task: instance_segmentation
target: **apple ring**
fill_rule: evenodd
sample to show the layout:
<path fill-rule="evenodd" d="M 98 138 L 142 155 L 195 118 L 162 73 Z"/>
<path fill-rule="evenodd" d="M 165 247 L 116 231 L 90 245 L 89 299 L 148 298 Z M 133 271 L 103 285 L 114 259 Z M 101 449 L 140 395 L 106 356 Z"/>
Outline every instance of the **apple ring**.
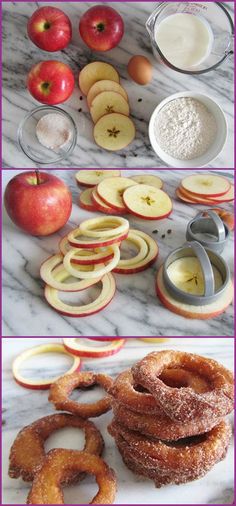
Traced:
<path fill-rule="evenodd" d="M 135 273 L 140 272 L 146 269 L 154 263 L 158 255 L 159 249 L 157 244 L 154 239 L 147 234 L 141 231 L 131 229 L 130 232 L 134 232 L 138 237 L 140 237 L 146 241 L 148 245 L 149 250 L 147 256 L 142 260 L 129 266 L 120 266 L 122 267 L 117 266 L 113 271 L 113 272 L 123 274 L 131 274 Z"/>
<path fill-rule="evenodd" d="M 62 344 L 50 343 L 48 344 L 40 345 L 26 350 L 16 357 L 14 361 L 12 366 L 13 376 L 16 382 L 22 386 L 31 389 L 40 389 L 42 390 L 50 388 L 51 384 L 58 379 L 58 377 L 46 379 L 31 380 L 22 376 L 19 372 L 19 368 L 24 361 L 31 357 L 35 355 L 52 352 L 60 353 L 68 355 L 73 358 L 73 364 L 69 370 L 68 369 L 68 374 L 72 373 L 79 370 L 81 366 L 80 358 L 75 356 L 67 351 Z"/>
<path fill-rule="evenodd" d="M 64 504 L 63 492 L 61 488 L 61 484 L 64 479 L 65 471 L 74 471 L 95 475 L 99 490 L 95 497 L 92 500 L 90 504 L 110 504 L 114 502 L 116 490 L 116 479 L 114 471 L 98 456 L 87 453 L 74 450 L 62 449 L 54 449 L 48 453 L 40 470 L 35 478 L 27 499 L 27 504 Z"/>
<path fill-rule="evenodd" d="M 84 345 L 78 342 L 77 338 L 64 338 L 63 341 L 65 347 L 68 351 L 74 355 L 77 355 L 81 357 L 92 357 L 96 358 L 108 356 L 112 355 L 116 353 L 123 347 L 125 343 L 125 339 L 113 338 L 88 338 L 88 339 L 100 341 L 112 341 L 110 344 L 100 349 L 96 347 Z"/>
<path fill-rule="evenodd" d="M 83 372 L 81 373 L 77 373 L 61 376 L 52 386 L 49 395 L 49 401 L 52 402 L 57 410 L 69 411 L 71 413 L 79 416 L 83 418 L 97 417 L 105 413 L 111 409 L 111 399 L 108 395 L 93 403 L 79 403 L 69 398 L 74 389 L 79 388 L 87 388 L 97 384 L 103 387 L 107 392 L 113 382 L 112 378 L 103 374 L 95 374 L 91 372 Z"/>
<path fill-rule="evenodd" d="M 109 246 L 118 242 L 119 243 L 126 238 L 127 238 L 128 234 L 128 230 L 124 233 L 116 236 L 105 238 L 100 239 L 96 238 L 92 239 L 77 239 L 77 237 L 79 237 L 83 235 L 82 231 L 81 231 L 80 227 L 78 227 L 70 232 L 67 237 L 69 244 L 75 248 L 100 248 L 105 246 Z"/>
<path fill-rule="evenodd" d="M 134 231 L 130 231 L 127 238 L 124 240 L 134 244 L 139 248 L 139 252 L 134 257 L 126 259 L 120 259 L 119 263 L 117 264 L 117 268 L 129 266 L 137 263 L 143 260 L 147 257 L 148 251 L 148 245 L 146 241 L 141 237 L 137 235 Z"/>
<path fill-rule="evenodd" d="M 114 245 L 110 246 L 113 252 L 113 258 L 108 262 L 106 266 L 103 264 L 96 265 L 96 269 L 92 272 L 90 271 L 88 272 L 81 270 L 80 266 L 74 268 L 71 262 L 75 257 L 76 255 L 76 249 L 72 249 L 65 255 L 63 260 L 63 264 L 67 272 L 76 277 L 83 279 L 91 279 L 99 277 L 100 278 L 109 272 L 113 270 L 114 267 L 118 264 L 120 257 L 120 249 L 118 245 Z"/>
<path fill-rule="evenodd" d="M 97 238 L 105 238 L 119 235 L 127 232 L 129 228 L 129 223 L 127 219 L 121 217 L 113 216 L 102 218 L 94 218 L 83 221 L 80 225 L 80 229 L 83 234 L 88 237 Z M 105 228 L 110 228 L 107 230 L 101 230 L 100 227 Z"/>
<path fill-rule="evenodd" d="M 40 469 L 46 456 L 44 445 L 45 442 L 52 433 L 65 427 L 72 427 L 85 430 L 85 443 L 83 451 L 100 456 L 104 446 L 104 442 L 100 432 L 92 422 L 70 414 L 60 413 L 46 416 L 38 420 L 23 428 L 18 434 L 11 448 L 10 453 L 9 475 L 12 479 L 21 477 L 25 481 L 32 481 Z M 81 480 L 84 476 L 81 474 L 71 472 L 66 474 L 66 483 Z M 25 450 L 27 447 L 27 453 Z"/>
<path fill-rule="evenodd" d="M 77 248 L 77 252 L 76 258 L 72 259 L 71 262 L 77 264 L 84 265 L 88 265 L 102 263 L 106 262 L 112 259 L 114 255 L 113 251 L 109 246 L 103 249 L 99 248 L 91 250 L 86 250 L 83 248 Z M 72 247 L 68 241 L 67 236 L 66 236 L 61 239 L 59 244 L 59 248 L 64 257 L 72 248 Z"/>
<path fill-rule="evenodd" d="M 233 408 L 234 390 L 234 383 L 232 373 L 217 362 L 213 360 L 194 354 L 170 350 L 150 353 L 135 365 L 132 369 L 133 378 L 135 382 L 148 390 L 154 397 L 157 403 L 169 418 L 178 422 L 185 422 L 201 417 L 207 419 L 213 416 L 223 417 L 230 413 Z M 198 374 L 200 373 L 204 380 L 208 382 L 208 390 L 202 393 L 197 393 L 192 387 L 173 388 L 165 384 L 160 377 L 165 369 L 176 367 Z"/>
<path fill-rule="evenodd" d="M 108 273 L 100 280 L 102 284 L 102 288 L 101 292 L 97 298 L 92 302 L 82 306 L 76 306 L 70 305 L 65 303 L 60 300 L 58 294 L 58 290 L 48 285 L 45 286 L 45 297 L 49 305 L 56 309 L 60 313 L 67 316 L 76 317 L 83 317 L 91 315 L 100 311 L 108 305 L 114 296 L 116 287 L 115 280 L 112 274 Z M 64 270 L 61 274 L 61 280 L 64 280 L 71 275 Z"/>
<path fill-rule="evenodd" d="M 58 278 L 62 276 L 62 280 L 64 275 L 64 280 L 68 278 L 69 276 L 63 265 L 63 258 L 64 258 L 62 254 L 57 254 L 48 258 L 41 266 L 40 271 L 40 275 L 44 282 L 51 287 L 57 290 L 64 291 L 80 291 L 85 289 L 100 281 L 101 277 L 100 275 L 94 275 L 98 269 L 98 265 L 84 266 L 80 266 L 74 268 L 75 273 L 79 269 L 86 269 L 90 271 L 89 272 L 87 277 L 90 279 L 80 279 L 80 281 L 73 282 L 69 283 L 65 283 Z M 91 266 L 93 270 L 89 270 Z M 77 275 L 76 278 L 81 277 Z"/>

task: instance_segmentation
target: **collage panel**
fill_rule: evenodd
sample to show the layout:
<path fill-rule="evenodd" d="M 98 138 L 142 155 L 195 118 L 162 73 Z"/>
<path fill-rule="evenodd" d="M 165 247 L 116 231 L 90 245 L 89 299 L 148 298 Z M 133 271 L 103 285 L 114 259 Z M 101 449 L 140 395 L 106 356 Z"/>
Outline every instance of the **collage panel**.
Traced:
<path fill-rule="evenodd" d="M 232 430 L 233 420 L 233 398 L 234 338 L 201 338 L 197 337 L 157 339 L 128 338 L 119 351 L 109 356 L 107 350 L 111 342 L 92 342 L 93 352 L 85 356 L 81 351 L 81 343 L 89 345 L 89 339 L 78 338 L 75 343 L 79 356 L 68 345 L 69 339 L 15 338 L 2 338 L 3 370 L 3 444 L 2 449 L 3 495 L 1 504 L 68 504 L 167 504 L 171 505 L 234 504 L 234 463 Z"/>

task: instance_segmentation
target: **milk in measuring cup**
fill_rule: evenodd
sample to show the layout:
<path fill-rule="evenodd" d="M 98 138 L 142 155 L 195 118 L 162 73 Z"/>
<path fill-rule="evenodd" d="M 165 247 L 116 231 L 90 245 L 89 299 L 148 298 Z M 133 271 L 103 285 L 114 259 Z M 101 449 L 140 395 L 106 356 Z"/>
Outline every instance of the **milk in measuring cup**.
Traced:
<path fill-rule="evenodd" d="M 155 36 L 156 43 L 167 60 L 173 65 L 181 69 L 191 68 L 199 65 L 208 57 L 211 52 L 213 41 L 213 34 L 210 26 L 205 19 L 192 14 L 182 13 L 177 13 L 167 17 L 156 27 Z"/>

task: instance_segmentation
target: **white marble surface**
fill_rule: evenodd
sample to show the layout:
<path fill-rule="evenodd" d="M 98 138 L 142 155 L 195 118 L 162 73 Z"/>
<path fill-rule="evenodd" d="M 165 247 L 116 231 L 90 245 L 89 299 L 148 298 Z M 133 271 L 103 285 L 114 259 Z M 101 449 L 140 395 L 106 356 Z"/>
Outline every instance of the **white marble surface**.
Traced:
<path fill-rule="evenodd" d="M 118 480 L 118 489 L 115 504 L 223 504 L 227 503 L 232 504 L 233 498 L 233 439 L 225 460 L 217 464 L 204 478 L 184 485 L 169 485 L 156 490 L 153 482 L 136 476 L 125 467 L 113 440 L 107 432 L 106 428 L 112 417 L 111 412 L 94 420 L 105 440 L 105 450 L 103 456 L 109 465 L 116 471 Z M 48 391 L 31 391 L 23 388 L 15 383 L 12 376 L 11 365 L 14 358 L 22 351 L 37 344 L 48 342 L 48 339 L 32 339 L 12 338 L 3 340 L 3 459 L 3 504 L 24 504 L 30 485 L 25 483 L 21 479 L 13 480 L 8 477 L 8 463 L 9 451 L 14 439 L 21 428 L 39 418 L 55 412 L 47 399 Z M 83 369 L 106 373 L 115 376 L 151 351 L 163 349 L 174 349 L 201 354 L 219 361 L 226 367 L 233 371 L 233 338 L 174 338 L 168 343 L 148 345 L 136 339 L 129 339 L 123 349 L 117 355 L 108 358 L 86 360 L 83 365 Z M 29 377 L 42 377 L 42 370 L 46 374 L 63 374 L 68 366 L 67 362 L 56 354 L 57 362 L 53 360 L 54 356 L 45 355 L 27 362 L 22 372 Z M 55 447 L 79 449 L 83 448 L 83 435 L 76 429 L 64 429 L 51 436 L 46 443 L 46 451 Z M 80 485 L 64 489 L 65 493 L 65 504 L 87 504 L 95 494 L 97 489 L 93 479 L 87 477 Z M 97 397 L 97 390 L 90 393 L 83 393 L 80 399 L 85 402 L 90 402 Z"/>
<path fill-rule="evenodd" d="M 71 157 L 55 167 L 82 167 L 99 168 L 118 167 L 157 168 L 166 166 L 155 154 L 151 148 L 148 136 L 148 123 L 152 112 L 160 101 L 175 92 L 193 90 L 210 95 L 223 109 L 226 115 L 229 130 L 228 139 L 222 153 L 208 167 L 223 168 L 234 168 L 233 119 L 233 57 L 227 60 L 216 70 L 201 76 L 187 76 L 173 71 L 157 63 L 152 54 L 149 38 L 145 28 L 145 22 L 157 4 L 153 2 L 116 2 L 115 6 L 124 18 L 125 24 L 125 34 L 119 46 L 108 53 L 92 53 L 78 36 L 78 23 L 80 15 L 92 4 L 88 2 L 53 2 L 53 5 L 61 7 L 70 17 L 73 23 L 73 41 L 63 52 L 53 53 L 53 59 L 61 60 L 70 65 L 77 77 L 79 69 L 89 62 L 98 59 L 114 64 L 121 76 L 121 82 L 125 87 L 129 95 L 132 117 L 136 125 L 137 133 L 135 141 L 126 149 L 117 153 L 111 153 L 98 148 L 92 138 L 92 124 L 85 101 L 80 99 L 80 92 L 77 86 L 72 96 L 62 107 L 70 113 L 75 120 L 79 130 L 78 143 Z M 3 9 L 3 161 L 3 167 L 19 168 L 34 167 L 33 163 L 21 152 L 17 144 L 17 130 L 20 122 L 27 112 L 40 105 L 28 92 L 25 85 L 26 76 L 33 64 L 39 61 L 52 58 L 52 54 L 41 51 L 27 39 L 26 28 L 27 20 L 38 6 L 38 2 L 4 2 Z M 141 53 L 151 59 L 155 67 L 153 80 L 148 86 L 142 87 L 129 80 L 127 72 L 127 64 L 131 56 Z M 234 2 L 226 2 L 232 15 Z M 41 6 L 49 3 L 40 2 Z M 77 112 L 81 107 L 83 112 Z M 142 102 L 137 101 L 142 97 Z"/>
<path fill-rule="evenodd" d="M 3 228 L 3 336 L 84 336 L 101 335 L 138 336 L 213 335 L 233 336 L 233 309 L 231 305 L 224 314 L 212 320 L 189 320 L 170 312 L 162 306 L 155 292 L 155 281 L 157 269 L 170 251 L 184 244 L 187 223 L 205 206 L 190 206 L 175 200 L 175 190 L 186 171 L 149 171 L 160 176 L 165 183 L 164 188 L 173 199 L 173 211 L 168 219 L 152 222 L 128 217 L 132 227 L 148 233 L 157 240 L 159 247 L 159 256 L 154 266 L 140 273 L 128 276 L 115 274 L 117 290 L 113 301 L 101 312 L 86 318 L 73 318 L 62 316 L 47 305 L 43 293 L 43 283 L 39 277 L 39 269 L 42 261 L 52 254 L 56 253 L 59 239 L 80 222 L 95 215 L 78 207 L 77 203 L 79 191 L 74 178 L 75 171 L 52 171 L 65 181 L 71 189 L 73 196 L 73 210 L 68 224 L 56 234 L 42 238 L 32 237 L 17 228 L 10 220 L 4 210 Z M 82 292 L 66 295 L 61 293 L 62 298 L 73 304 L 78 301 L 86 303 L 97 295 L 96 288 L 92 287 Z M 223 254 L 233 274 L 233 233 Z M 8 180 L 19 171 L 3 170 L 3 191 Z M 137 170 L 131 171 L 122 171 L 123 176 L 139 173 Z M 233 171 L 220 172 L 233 179 Z M 229 204 L 221 206 L 232 211 L 233 205 Z M 171 235 L 166 234 L 167 229 L 173 230 Z M 154 229 L 158 229 L 158 234 L 151 234 Z M 165 232 L 165 238 L 161 237 Z"/>

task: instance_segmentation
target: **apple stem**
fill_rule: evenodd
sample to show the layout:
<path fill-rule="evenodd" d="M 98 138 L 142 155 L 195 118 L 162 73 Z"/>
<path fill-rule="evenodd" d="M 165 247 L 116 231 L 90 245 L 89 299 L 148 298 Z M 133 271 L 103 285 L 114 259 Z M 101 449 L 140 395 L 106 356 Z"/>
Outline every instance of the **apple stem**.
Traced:
<path fill-rule="evenodd" d="M 37 169 L 35 170 L 37 185 L 41 184 L 40 183 L 40 178 L 39 169 Z"/>

